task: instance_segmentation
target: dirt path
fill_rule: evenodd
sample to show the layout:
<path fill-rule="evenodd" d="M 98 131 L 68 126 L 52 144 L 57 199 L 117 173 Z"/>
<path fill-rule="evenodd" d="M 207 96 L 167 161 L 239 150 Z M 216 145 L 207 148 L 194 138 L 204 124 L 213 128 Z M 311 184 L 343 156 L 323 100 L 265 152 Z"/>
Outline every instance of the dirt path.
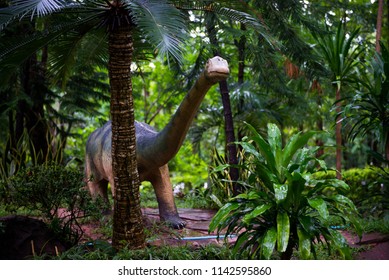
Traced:
<path fill-rule="evenodd" d="M 358 237 L 347 232 L 342 232 L 343 236 L 347 239 L 350 246 L 354 248 L 358 248 L 360 251 L 357 256 L 357 259 L 362 260 L 389 260 L 389 235 L 386 235 L 378 233 L 370 233 L 364 234 L 361 241 Z"/>

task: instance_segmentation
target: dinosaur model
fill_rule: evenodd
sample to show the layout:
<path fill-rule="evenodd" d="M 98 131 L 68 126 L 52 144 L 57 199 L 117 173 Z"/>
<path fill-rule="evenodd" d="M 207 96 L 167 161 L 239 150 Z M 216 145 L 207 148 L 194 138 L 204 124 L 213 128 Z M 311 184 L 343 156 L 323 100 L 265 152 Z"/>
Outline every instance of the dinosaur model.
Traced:
<path fill-rule="evenodd" d="M 155 131 L 152 127 L 144 123 L 139 122 L 135 122 L 136 134 L 136 151 L 139 176 L 141 181 L 149 181 L 153 186 L 159 206 L 159 212 L 160 220 L 167 222 L 172 228 L 184 228 L 185 222 L 179 217 L 174 200 L 173 192 L 169 174 L 168 163 L 176 154 L 180 148 L 185 138 L 191 124 L 205 95 L 211 87 L 219 81 L 227 79 L 229 74 L 229 70 L 227 61 L 217 56 L 208 60 L 204 70 L 199 77 L 167 125 L 159 132 Z M 109 121 L 102 127 L 94 131 L 89 137 L 86 145 L 85 174 L 89 191 L 93 197 L 100 195 L 108 202 L 107 186 L 108 182 L 110 183 L 113 197 L 115 194 L 114 181 L 112 173 L 111 142 L 111 122 Z"/>

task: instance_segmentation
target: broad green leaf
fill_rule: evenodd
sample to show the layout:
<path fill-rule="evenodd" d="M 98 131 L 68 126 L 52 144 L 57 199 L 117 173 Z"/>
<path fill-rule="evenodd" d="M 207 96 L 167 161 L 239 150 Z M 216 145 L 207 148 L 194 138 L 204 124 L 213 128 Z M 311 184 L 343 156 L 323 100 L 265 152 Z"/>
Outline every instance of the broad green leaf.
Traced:
<path fill-rule="evenodd" d="M 290 232 L 290 226 L 289 217 L 287 213 L 285 212 L 279 212 L 277 216 L 277 250 L 280 252 L 284 252 L 287 248 L 289 240 Z"/>
<path fill-rule="evenodd" d="M 346 191 L 349 191 L 349 187 L 344 181 L 336 179 L 328 179 L 318 180 L 310 178 L 306 178 L 309 179 L 308 184 L 315 187 L 309 191 L 307 196 L 309 197 L 316 193 L 321 192 L 324 188 L 329 187 L 335 188 L 338 189 L 342 189 Z"/>
<path fill-rule="evenodd" d="M 260 154 L 252 144 L 248 142 L 239 142 L 239 143 L 246 153 L 252 154 L 253 155 L 257 158 L 260 158 Z"/>
<path fill-rule="evenodd" d="M 255 175 L 264 183 L 265 187 L 269 189 L 271 191 L 273 191 L 273 184 L 274 182 L 278 182 L 278 177 L 277 179 L 278 173 L 278 172 L 274 170 L 268 168 L 268 164 L 262 164 L 261 162 L 257 162 L 255 165 Z"/>
<path fill-rule="evenodd" d="M 311 242 L 310 235 L 306 233 L 303 229 L 299 228 L 298 227 L 297 231 L 299 242 L 299 249 L 300 255 L 302 259 L 308 259 L 310 258 L 311 250 Z"/>
<path fill-rule="evenodd" d="M 251 191 L 247 193 L 243 193 L 236 196 L 231 199 L 234 200 L 245 199 L 248 200 L 254 200 L 260 198 L 260 196 L 258 192 L 254 191 Z"/>
<path fill-rule="evenodd" d="M 295 134 L 285 146 L 283 150 L 283 156 L 282 167 L 287 168 L 296 152 L 300 149 L 305 145 L 306 145 L 308 141 L 311 137 L 317 133 L 318 132 L 312 131 L 303 134 L 299 133 Z"/>
<path fill-rule="evenodd" d="M 266 233 L 263 239 L 261 246 L 261 256 L 262 256 L 266 259 L 270 259 L 271 256 L 274 250 L 277 239 L 277 232 L 276 228 L 272 227 Z"/>
<path fill-rule="evenodd" d="M 302 216 L 302 215 L 298 217 L 298 219 L 301 225 L 305 231 L 306 232 L 310 234 L 310 235 L 314 235 L 317 229 L 315 223 L 315 219 L 311 217 L 307 216 Z"/>
<path fill-rule="evenodd" d="M 239 208 L 240 204 L 238 203 L 234 203 L 228 202 L 230 203 L 226 203 L 222 208 L 220 208 L 211 221 L 210 225 L 209 226 L 209 230 L 210 232 L 215 230 L 226 218 L 230 213 L 238 208 Z"/>
<path fill-rule="evenodd" d="M 341 180 L 335 179 L 326 179 L 324 181 L 327 186 L 337 188 L 341 188 L 345 190 L 345 191 L 349 191 L 350 190 L 350 186 L 349 188 L 348 184 Z"/>
<path fill-rule="evenodd" d="M 213 168 L 211 173 L 215 173 L 223 171 L 229 168 L 230 166 L 230 164 L 221 164 L 223 165 L 219 165 Z"/>
<path fill-rule="evenodd" d="M 265 159 L 268 165 L 271 169 L 272 171 L 276 171 L 272 169 L 274 169 L 276 165 L 275 164 L 275 159 L 270 146 L 269 143 L 264 140 L 262 136 L 258 133 L 254 127 L 247 123 L 246 124 L 252 133 L 252 140 L 254 140 L 258 147 L 259 151 Z"/>
<path fill-rule="evenodd" d="M 259 206 L 258 206 L 253 210 L 247 214 L 243 217 L 243 222 L 247 224 L 250 223 L 251 219 L 255 218 L 256 217 L 263 214 L 264 213 L 273 206 L 270 204 L 264 204 Z"/>
<path fill-rule="evenodd" d="M 252 233 L 248 231 L 246 231 L 244 232 L 239 234 L 234 246 L 233 251 L 233 253 L 234 255 L 239 254 L 240 251 L 244 250 L 245 244 L 247 244 L 247 243 L 252 236 Z"/>
<path fill-rule="evenodd" d="M 288 192 L 289 192 L 288 196 L 290 197 L 291 203 L 293 203 L 295 208 L 296 207 L 300 207 L 301 201 L 301 195 L 305 188 L 306 179 L 298 172 L 293 172 L 293 174 L 287 176 L 289 184 Z"/>
<path fill-rule="evenodd" d="M 336 247 L 341 254 L 344 259 L 351 259 L 351 256 L 349 247 L 347 241 L 342 234 L 335 230 L 330 230 L 330 232 L 332 239 L 333 242 Z"/>
<path fill-rule="evenodd" d="M 280 168 L 282 163 L 282 136 L 280 131 L 277 125 L 270 122 L 267 126 L 268 138 L 268 142 L 271 148 L 271 150 L 274 156 L 275 162 L 275 169 L 281 172 Z"/>
<path fill-rule="evenodd" d="M 318 211 L 320 216 L 324 219 L 327 220 L 329 216 L 329 212 L 328 211 L 326 202 L 323 199 L 319 198 L 315 198 L 313 199 L 307 199 L 309 205 Z"/>
<path fill-rule="evenodd" d="M 348 198 L 342 195 L 338 194 L 333 197 L 333 199 L 337 202 L 343 204 L 345 204 L 353 211 L 357 213 L 358 211 L 354 203 Z"/>
<path fill-rule="evenodd" d="M 286 199 L 288 192 L 288 185 L 284 184 L 273 184 L 273 186 L 275 194 L 276 203 L 278 204 L 282 202 Z"/>
<path fill-rule="evenodd" d="M 281 150 L 282 148 L 282 138 L 281 133 L 277 125 L 273 123 L 270 123 L 267 125 L 268 139 L 269 144 L 273 151 L 277 150 L 277 149 Z"/>
<path fill-rule="evenodd" d="M 350 215 L 349 218 L 350 221 L 353 225 L 359 238 L 362 238 L 363 230 L 363 229 L 358 216 L 354 215 Z"/>

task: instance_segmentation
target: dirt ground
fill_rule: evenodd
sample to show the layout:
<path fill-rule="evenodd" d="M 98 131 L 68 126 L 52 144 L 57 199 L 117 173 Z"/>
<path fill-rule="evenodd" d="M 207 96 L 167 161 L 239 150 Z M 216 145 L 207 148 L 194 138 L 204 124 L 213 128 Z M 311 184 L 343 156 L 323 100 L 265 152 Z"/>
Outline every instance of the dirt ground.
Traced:
<path fill-rule="evenodd" d="M 0 246 L 0 259 L 23 259 L 28 258 L 33 255 L 39 255 L 43 253 L 54 255 L 67 250 L 60 241 L 55 238 L 45 224 L 38 219 L 20 216 L 0 217 L 0 222 L 6 227 L 1 231 Z M 150 237 L 149 244 L 154 245 L 170 245 L 174 246 L 185 245 L 189 245 L 195 247 L 208 244 L 221 244 L 225 241 L 223 236 L 218 240 L 215 232 L 208 233 L 209 224 L 216 211 L 209 210 L 189 209 L 179 209 L 180 217 L 184 219 L 187 224 L 185 228 L 180 230 L 174 230 L 160 224 L 159 219 L 158 210 L 148 208 L 143 210 L 145 225 Z M 356 248 L 358 252 L 356 259 L 363 260 L 389 260 L 389 235 L 374 233 L 363 234 L 362 240 L 346 231 L 341 232 L 347 240 L 350 246 Z M 93 222 L 82 225 L 84 233 L 82 242 L 87 242 L 93 240 L 105 240 L 111 242 L 100 231 L 101 226 L 100 222 Z M 226 239 L 231 243 L 236 240 L 236 236 L 230 236 Z"/>
<path fill-rule="evenodd" d="M 208 233 L 208 227 L 210 222 L 216 211 L 199 209 L 179 209 L 180 217 L 184 219 L 187 223 L 186 227 L 181 230 L 171 230 L 167 229 L 164 233 L 158 232 L 163 237 L 154 240 L 150 240 L 149 243 L 156 245 L 170 244 L 177 245 L 192 244 L 190 245 L 197 246 L 213 243 L 222 243 L 224 240 L 217 241 L 215 233 Z M 363 260 L 389 260 L 389 235 L 385 235 L 376 233 L 372 233 L 364 234 L 361 241 L 357 236 L 352 235 L 347 232 L 342 232 L 342 233 L 348 241 L 350 246 L 358 249 L 359 252 L 356 259 Z M 148 227 L 152 227 L 152 224 L 159 221 L 158 210 L 156 209 L 147 208 L 142 210 Z M 89 239 L 96 239 L 101 238 L 104 236 L 96 234 L 97 224 L 93 225 L 84 226 L 85 233 L 84 238 Z M 232 236 L 227 239 L 231 242 L 234 242 L 236 238 Z"/>

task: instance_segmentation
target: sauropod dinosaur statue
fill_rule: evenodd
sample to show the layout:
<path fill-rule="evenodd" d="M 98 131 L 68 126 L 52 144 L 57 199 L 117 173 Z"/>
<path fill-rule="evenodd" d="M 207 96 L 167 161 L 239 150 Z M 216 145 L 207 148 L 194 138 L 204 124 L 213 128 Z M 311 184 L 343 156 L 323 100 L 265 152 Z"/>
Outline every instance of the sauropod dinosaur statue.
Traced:
<path fill-rule="evenodd" d="M 144 123 L 139 122 L 135 122 L 136 134 L 136 151 L 139 176 L 141 181 L 149 181 L 153 186 L 159 206 L 159 212 L 160 220 L 166 222 L 174 228 L 184 228 L 185 222 L 179 217 L 174 200 L 172 186 L 169 175 L 168 163 L 176 154 L 180 148 L 191 124 L 205 95 L 211 87 L 219 81 L 227 79 L 229 73 L 229 69 L 227 61 L 220 57 L 216 56 L 208 60 L 204 69 L 193 86 L 190 90 L 169 122 L 160 132 L 155 131 L 152 127 Z M 108 202 L 107 184 L 110 183 L 113 197 L 115 194 L 114 181 L 112 173 L 111 142 L 111 122 L 109 121 L 102 127 L 94 131 L 89 137 L 86 145 L 85 168 L 85 176 L 88 188 L 93 197 L 100 195 Z"/>

